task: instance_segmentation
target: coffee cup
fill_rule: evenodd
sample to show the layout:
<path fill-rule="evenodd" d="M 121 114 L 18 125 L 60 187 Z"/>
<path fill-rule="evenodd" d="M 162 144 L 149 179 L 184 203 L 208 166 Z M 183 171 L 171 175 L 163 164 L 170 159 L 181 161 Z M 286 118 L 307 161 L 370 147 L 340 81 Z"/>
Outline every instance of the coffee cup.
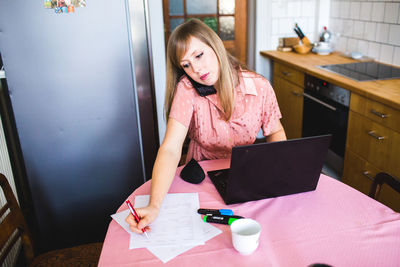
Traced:
<path fill-rule="evenodd" d="M 245 219 L 240 219 L 236 220 L 230 225 L 232 236 L 232 240 L 234 248 L 242 255 L 249 255 L 254 252 L 257 248 L 259 244 L 259 240 L 261 229 L 260 225 L 257 221 L 247 218 L 243 218 Z"/>

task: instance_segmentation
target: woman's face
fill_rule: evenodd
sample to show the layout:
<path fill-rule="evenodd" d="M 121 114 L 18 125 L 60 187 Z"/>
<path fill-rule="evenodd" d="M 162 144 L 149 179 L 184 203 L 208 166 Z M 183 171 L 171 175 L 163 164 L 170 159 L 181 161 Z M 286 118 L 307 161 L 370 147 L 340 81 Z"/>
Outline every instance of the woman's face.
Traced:
<path fill-rule="evenodd" d="M 213 49 L 198 39 L 194 37 L 192 37 L 189 42 L 189 45 L 187 50 L 180 62 L 183 69 L 193 80 L 201 84 L 208 85 L 208 86 L 215 85 L 218 80 L 219 76 L 220 66 L 216 55 Z"/>

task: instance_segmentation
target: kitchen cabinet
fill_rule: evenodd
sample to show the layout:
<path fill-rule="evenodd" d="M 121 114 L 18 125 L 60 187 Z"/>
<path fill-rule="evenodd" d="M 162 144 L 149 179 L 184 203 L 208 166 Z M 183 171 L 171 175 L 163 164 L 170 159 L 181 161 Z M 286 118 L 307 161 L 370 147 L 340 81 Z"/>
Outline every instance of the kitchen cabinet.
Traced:
<path fill-rule="evenodd" d="M 384 171 L 400 178 L 400 154 L 399 156 L 400 146 L 400 111 L 394 109 L 378 102 L 355 94 L 351 97 L 350 107 L 345 160 L 342 181 L 364 193 L 368 194 L 369 187 L 372 182 L 373 177 L 380 171 Z M 400 212 L 400 194 L 388 188 L 382 189 L 379 201 Z"/>
<path fill-rule="evenodd" d="M 302 133 L 303 100 L 304 84 L 304 74 L 301 72 L 280 63 L 274 63 L 274 72 L 273 85 L 282 115 L 281 121 L 286 133 L 288 139 L 300 138 Z"/>
<path fill-rule="evenodd" d="M 301 136 L 302 129 L 304 80 L 306 74 L 316 77 L 351 91 L 350 107 L 342 181 L 363 193 L 368 194 L 374 176 L 379 172 L 383 171 L 400 178 L 400 79 L 383 80 L 359 82 L 322 69 L 318 66 L 322 65 L 352 63 L 357 61 L 340 56 L 340 52 L 325 56 L 319 56 L 312 53 L 305 55 L 290 52 L 270 51 L 261 51 L 262 55 L 272 60 L 274 65 L 273 84 L 283 117 L 282 122 L 285 128 L 288 138 L 296 138 Z M 378 200 L 396 211 L 400 211 L 400 195 L 388 186 L 383 185 Z"/>

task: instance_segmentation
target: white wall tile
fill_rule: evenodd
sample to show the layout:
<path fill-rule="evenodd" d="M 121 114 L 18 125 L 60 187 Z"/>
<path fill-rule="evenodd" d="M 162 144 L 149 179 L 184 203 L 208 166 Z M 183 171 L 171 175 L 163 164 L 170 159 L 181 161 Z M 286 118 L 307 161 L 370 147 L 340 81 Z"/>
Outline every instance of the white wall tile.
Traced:
<path fill-rule="evenodd" d="M 371 16 L 372 21 L 375 21 L 382 22 L 384 18 L 384 9 L 385 5 L 384 3 L 380 3 L 374 2 L 372 6 L 372 18 Z"/>
<path fill-rule="evenodd" d="M 286 34 L 291 33 L 293 32 L 293 28 L 294 24 L 293 23 L 293 19 L 291 18 L 280 18 L 279 21 L 279 34 Z"/>
<path fill-rule="evenodd" d="M 285 17 L 287 16 L 286 11 L 286 2 L 273 2 L 271 8 L 272 13 L 272 17 L 276 18 Z"/>
<path fill-rule="evenodd" d="M 358 43 L 358 51 L 364 55 L 367 55 L 368 53 L 368 43 L 367 41 L 359 40 Z"/>
<path fill-rule="evenodd" d="M 400 47 L 395 47 L 394 52 L 393 60 L 392 64 L 397 65 L 399 65 L 400 67 Z"/>
<path fill-rule="evenodd" d="M 376 37 L 376 23 L 374 22 L 367 22 L 365 23 L 364 32 L 364 36 L 363 38 L 370 41 L 374 41 Z"/>
<path fill-rule="evenodd" d="M 361 20 L 365 20 L 367 21 L 371 20 L 372 7 L 372 3 L 368 2 L 363 2 L 361 3 L 360 18 Z"/>
<path fill-rule="evenodd" d="M 343 23 L 343 35 L 349 37 L 353 36 L 352 35 L 353 29 L 353 21 L 351 20 L 344 20 Z"/>
<path fill-rule="evenodd" d="M 341 18 L 345 18 L 345 19 L 349 18 L 350 12 L 350 3 L 346 1 L 347 2 L 340 2 L 340 16 Z"/>
<path fill-rule="evenodd" d="M 295 3 L 295 7 L 297 11 L 296 14 L 297 17 L 303 16 L 302 11 L 302 2 L 300 1 L 296 2 Z"/>
<path fill-rule="evenodd" d="M 380 55 L 379 60 L 382 62 L 391 64 L 393 60 L 393 57 L 394 47 L 390 45 L 381 45 L 380 51 Z"/>
<path fill-rule="evenodd" d="M 377 24 L 376 35 L 376 41 L 379 42 L 383 43 L 387 43 L 389 39 L 389 24 L 379 23 Z"/>
<path fill-rule="evenodd" d="M 346 52 L 347 50 L 346 51 L 347 43 L 347 39 L 349 38 L 341 36 L 337 38 L 337 42 L 335 48 L 337 51 Z"/>
<path fill-rule="evenodd" d="M 341 2 L 333 1 L 331 3 L 331 7 L 330 16 L 335 18 L 339 17 L 340 11 L 340 7 L 339 3 Z"/>
<path fill-rule="evenodd" d="M 272 20 L 272 34 L 278 34 L 279 30 L 279 19 L 275 18 L 273 19 Z"/>
<path fill-rule="evenodd" d="M 359 39 L 363 38 L 364 30 L 364 28 L 365 22 L 359 21 L 355 21 L 354 24 L 353 32 L 352 36 Z"/>
<path fill-rule="evenodd" d="M 355 1 L 351 2 L 350 7 L 350 18 L 353 19 L 359 19 L 360 13 L 360 8 L 361 6 L 360 2 L 353 2 Z"/>
<path fill-rule="evenodd" d="M 368 56 L 373 58 L 379 60 L 380 46 L 380 44 L 374 42 L 370 42 L 368 46 Z"/>
<path fill-rule="evenodd" d="M 343 21 L 342 19 L 338 19 L 337 24 L 337 28 L 336 33 L 340 33 L 343 32 Z"/>
<path fill-rule="evenodd" d="M 400 46 L 400 25 L 395 25 L 391 24 L 389 30 L 389 43 L 395 45 Z"/>
<path fill-rule="evenodd" d="M 399 25 L 400 23 L 400 15 L 397 22 Z"/>
<path fill-rule="evenodd" d="M 287 8 L 288 8 L 287 12 L 287 16 L 290 17 L 298 17 L 302 15 L 301 4 L 301 2 L 299 1 L 289 1 L 288 4 Z"/>
<path fill-rule="evenodd" d="M 314 17 L 310 17 L 309 19 L 308 17 L 308 22 L 307 26 L 308 24 L 306 31 L 310 34 L 314 33 L 315 28 L 316 24 L 315 19 Z M 318 29 L 318 31 L 322 31 L 322 29 Z"/>
<path fill-rule="evenodd" d="M 400 4 L 398 3 L 385 3 L 385 9 L 384 22 L 391 23 L 397 23 L 398 18 L 399 14 L 399 8 Z"/>
<path fill-rule="evenodd" d="M 337 33 L 342 32 L 343 26 L 343 21 L 340 19 L 331 19 L 330 24 L 330 29 L 333 33 Z"/>
<path fill-rule="evenodd" d="M 271 37 L 270 44 L 269 43 L 270 47 L 267 49 L 273 49 L 273 50 L 277 48 L 279 45 L 279 37 L 283 37 L 279 35 L 274 35 Z"/>
<path fill-rule="evenodd" d="M 302 4 L 302 16 L 306 16 L 311 17 L 315 16 L 315 1 L 303 1 Z"/>
<path fill-rule="evenodd" d="M 358 41 L 357 39 L 349 38 L 347 42 L 347 47 L 346 51 L 351 52 L 358 51 Z"/>
<path fill-rule="evenodd" d="M 400 65 L 400 0 L 331 0 L 330 23 L 332 32 L 338 35 L 336 47 L 336 50 L 349 52 L 355 48 L 362 53 L 381 61 L 393 64 Z M 278 0 L 281 1 L 298 1 L 296 0 Z"/>

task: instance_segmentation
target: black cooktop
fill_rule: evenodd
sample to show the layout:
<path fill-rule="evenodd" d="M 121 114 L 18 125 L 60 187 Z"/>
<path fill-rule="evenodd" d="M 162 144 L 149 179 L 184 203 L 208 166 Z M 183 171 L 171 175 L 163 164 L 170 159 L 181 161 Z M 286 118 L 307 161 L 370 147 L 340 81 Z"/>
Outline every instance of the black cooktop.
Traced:
<path fill-rule="evenodd" d="M 359 81 L 384 80 L 382 79 L 396 79 L 400 78 L 400 68 L 395 67 L 375 62 L 359 62 L 355 63 L 343 64 L 325 65 L 321 66 L 320 67 L 329 71 L 334 72 L 349 78 Z"/>

